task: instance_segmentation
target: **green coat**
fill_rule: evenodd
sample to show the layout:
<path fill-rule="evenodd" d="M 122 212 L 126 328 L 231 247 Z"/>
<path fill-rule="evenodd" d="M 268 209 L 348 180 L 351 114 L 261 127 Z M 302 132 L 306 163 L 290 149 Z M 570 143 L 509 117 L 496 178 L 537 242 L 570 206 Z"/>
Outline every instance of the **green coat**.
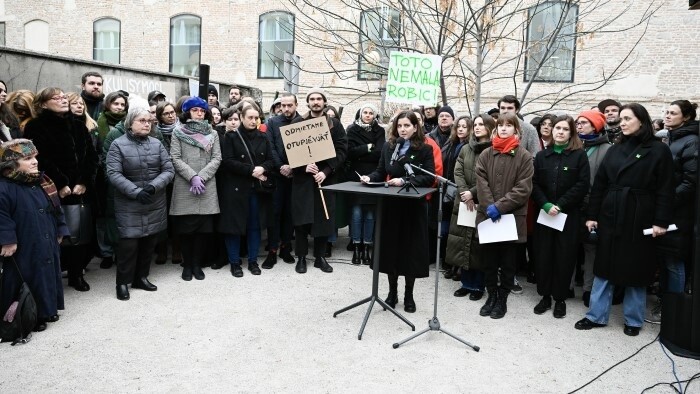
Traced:
<path fill-rule="evenodd" d="M 451 217 L 447 240 L 445 262 L 451 265 L 461 267 L 467 269 L 481 269 L 482 266 L 479 260 L 479 243 L 476 237 L 476 232 L 474 228 L 463 226 L 458 226 L 457 222 L 460 203 L 455 201 Z M 478 143 L 472 135 L 468 144 L 463 147 L 460 152 L 454 170 L 455 183 L 457 184 L 459 193 L 470 191 L 476 202 L 478 202 L 476 187 L 475 164 L 480 153 L 491 145 L 491 141 Z"/>

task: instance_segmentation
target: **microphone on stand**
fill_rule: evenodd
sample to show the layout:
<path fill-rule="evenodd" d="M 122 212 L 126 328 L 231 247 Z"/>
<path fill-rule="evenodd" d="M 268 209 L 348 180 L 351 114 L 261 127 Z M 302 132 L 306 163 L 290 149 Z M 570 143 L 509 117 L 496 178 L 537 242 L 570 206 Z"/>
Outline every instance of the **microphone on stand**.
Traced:
<path fill-rule="evenodd" d="M 390 161 L 390 165 L 394 165 L 394 163 L 398 160 L 399 156 L 399 152 L 401 148 L 405 142 L 405 138 L 400 137 L 396 139 L 396 146 Z"/>
<path fill-rule="evenodd" d="M 415 174 L 412 168 L 410 163 L 404 163 L 404 170 L 405 168 L 407 178 L 415 178 Z"/>

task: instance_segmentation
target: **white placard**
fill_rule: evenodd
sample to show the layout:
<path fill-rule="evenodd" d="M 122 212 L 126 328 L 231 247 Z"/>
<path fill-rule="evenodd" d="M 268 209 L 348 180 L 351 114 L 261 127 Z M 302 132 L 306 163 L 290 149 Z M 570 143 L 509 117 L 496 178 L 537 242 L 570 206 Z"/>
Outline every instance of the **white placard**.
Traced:
<path fill-rule="evenodd" d="M 675 224 L 671 224 L 667 229 L 667 232 L 675 231 L 677 230 L 677 226 Z M 644 235 L 651 235 L 653 231 L 653 228 L 648 228 L 650 229 L 644 229 L 643 232 Z"/>
<path fill-rule="evenodd" d="M 482 222 L 477 226 L 478 230 L 480 244 L 492 243 L 499 242 L 514 241 L 518 239 L 517 228 L 514 215 L 512 214 L 504 214 L 498 221 L 493 222 L 490 218 Z"/>
<path fill-rule="evenodd" d="M 472 211 L 468 210 L 466 203 L 460 201 L 459 210 L 458 214 L 457 225 L 469 227 L 474 228 L 476 227 L 476 216 L 477 212 L 476 208 Z"/>
<path fill-rule="evenodd" d="M 385 98 L 387 102 L 406 103 L 431 106 L 435 105 L 439 100 L 442 65 L 442 57 L 437 55 L 431 55 L 409 52 L 392 51 L 389 60 L 389 68 L 386 85 Z"/>
<path fill-rule="evenodd" d="M 559 231 L 563 231 L 567 217 L 566 213 L 560 212 L 554 216 L 548 215 L 542 208 L 537 219 L 537 223 L 541 224 L 548 227 L 555 229 Z"/>

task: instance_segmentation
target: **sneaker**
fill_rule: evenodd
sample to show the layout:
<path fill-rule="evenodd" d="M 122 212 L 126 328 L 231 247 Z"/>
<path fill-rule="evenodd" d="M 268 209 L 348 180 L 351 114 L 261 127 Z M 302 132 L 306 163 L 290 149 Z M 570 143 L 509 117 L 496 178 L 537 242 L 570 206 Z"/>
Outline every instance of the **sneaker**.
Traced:
<path fill-rule="evenodd" d="M 654 305 L 651 310 L 646 312 L 645 316 L 644 321 L 651 324 L 660 324 L 661 322 L 661 301 L 659 298 L 654 304 Z"/>
<path fill-rule="evenodd" d="M 514 277 L 514 284 L 511 289 L 511 293 L 516 295 L 524 293 L 523 292 L 523 288 L 520 286 L 518 281 Z"/>

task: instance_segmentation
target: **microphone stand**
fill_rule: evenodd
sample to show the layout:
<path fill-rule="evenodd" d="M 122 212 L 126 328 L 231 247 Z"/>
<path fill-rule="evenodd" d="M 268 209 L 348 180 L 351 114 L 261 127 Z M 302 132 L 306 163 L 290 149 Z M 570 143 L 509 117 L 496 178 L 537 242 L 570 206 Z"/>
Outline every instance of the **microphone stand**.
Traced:
<path fill-rule="evenodd" d="M 405 190 L 406 193 L 410 193 L 411 189 L 417 194 L 419 194 L 418 190 L 412 182 L 410 177 L 408 171 L 406 171 L 406 175 L 402 178 L 404 182 L 403 186 L 397 191 L 397 194 L 400 193 Z"/>
<path fill-rule="evenodd" d="M 480 347 L 472 344 L 464 340 L 441 328 L 440 322 L 437 316 L 438 295 L 440 270 L 440 244 L 442 236 L 441 232 L 442 208 L 442 203 L 445 185 L 457 186 L 456 184 L 441 176 L 432 173 L 410 163 L 412 167 L 436 178 L 439 184 L 438 223 L 438 237 L 436 258 L 435 265 L 435 282 L 434 305 L 434 313 L 433 318 L 428 321 L 428 328 L 425 329 L 399 342 L 393 344 L 394 350 L 405 343 L 430 331 L 437 331 L 442 332 L 473 349 L 474 351 L 479 352 Z"/>

